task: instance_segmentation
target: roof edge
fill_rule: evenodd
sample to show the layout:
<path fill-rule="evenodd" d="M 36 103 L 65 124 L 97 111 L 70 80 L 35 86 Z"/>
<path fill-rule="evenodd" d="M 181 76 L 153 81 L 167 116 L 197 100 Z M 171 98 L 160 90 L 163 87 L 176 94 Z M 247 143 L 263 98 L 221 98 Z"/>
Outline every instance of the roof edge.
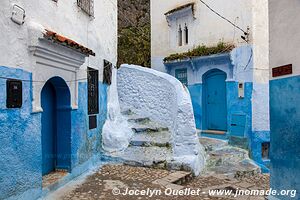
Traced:
<path fill-rule="evenodd" d="M 172 14 L 178 11 L 182 10 L 191 6 L 192 8 L 193 13 L 194 11 L 195 2 L 190 2 L 192 3 L 185 4 L 177 7 L 169 11 L 164 14 L 165 15 L 167 16 Z"/>

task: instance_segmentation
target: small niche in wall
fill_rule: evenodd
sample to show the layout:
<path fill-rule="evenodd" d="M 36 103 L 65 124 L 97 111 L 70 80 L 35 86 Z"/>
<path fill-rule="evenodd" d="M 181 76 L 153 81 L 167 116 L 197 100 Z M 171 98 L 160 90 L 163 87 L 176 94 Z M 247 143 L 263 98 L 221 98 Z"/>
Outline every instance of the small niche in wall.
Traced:
<path fill-rule="evenodd" d="M 97 127 L 97 116 L 95 115 L 91 116 L 89 116 L 89 129 L 91 130 L 92 129 L 96 129 Z"/>
<path fill-rule="evenodd" d="M 269 158 L 270 144 L 270 142 L 266 142 L 262 143 L 262 159 L 264 160 L 268 160 Z"/>

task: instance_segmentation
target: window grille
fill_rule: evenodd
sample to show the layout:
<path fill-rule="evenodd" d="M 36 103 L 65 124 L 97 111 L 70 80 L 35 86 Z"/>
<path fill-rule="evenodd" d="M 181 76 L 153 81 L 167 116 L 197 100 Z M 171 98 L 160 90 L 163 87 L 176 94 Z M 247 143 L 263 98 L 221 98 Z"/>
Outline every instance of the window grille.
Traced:
<path fill-rule="evenodd" d="M 98 77 L 98 70 L 92 69 L 93 68 L 88 68 L 87 76 L 88 78 L 88 114 L 90 115 L 99 114 L 99 102 Z"/>
<path fill-rule="evenodd" d="M 112 79 L 111 81 L 112 77 L 112 63 L 108 62 L 110 61 L 104 60 L 104 64 L 103 75 L 103 83 L 106 84 L 111 85 Z"/>
<path fill-rule="evenodd" d="M 175 76 L 180 82 L 186 86 L 188 86 L 188 82 L 187 69 L 185 68 L 183 69 L 176 69 L 175 72 Z"/>
<path fill-rule="evenodd" d="M 90 16 L 94 16 L 94 0 L 77 0 L 77 5 L 85 12 Z"/>

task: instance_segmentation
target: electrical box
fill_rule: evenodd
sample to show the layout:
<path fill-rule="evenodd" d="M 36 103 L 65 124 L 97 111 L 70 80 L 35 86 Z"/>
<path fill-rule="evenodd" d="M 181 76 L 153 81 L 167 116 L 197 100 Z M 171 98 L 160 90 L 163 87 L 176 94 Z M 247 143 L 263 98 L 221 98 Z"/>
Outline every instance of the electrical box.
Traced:
<path fill-rule="evenodd" d="M 7 83 L 7 108 L 21 108 L 22 106 L 22 81 L 18 80 L 13 80 L 9 79 L 11 80 L 7 80 L 6 85 Z"/>
<path fill-rule="evenodd" d="M 22 25 L 25 21 L 25 15 L 26 17 L 25 10 L 23 8 L 15 4 L 16 5 L 13 5 L 11 20 L 16 23 L 20 25 Z"/>
<path fill-rule="evenodd" d="M 244 83 L 240 82 L 239 81 L 238 88 L 238 94 L 239 98 L 244 98 L 245 96 L 245 92 Z"/>

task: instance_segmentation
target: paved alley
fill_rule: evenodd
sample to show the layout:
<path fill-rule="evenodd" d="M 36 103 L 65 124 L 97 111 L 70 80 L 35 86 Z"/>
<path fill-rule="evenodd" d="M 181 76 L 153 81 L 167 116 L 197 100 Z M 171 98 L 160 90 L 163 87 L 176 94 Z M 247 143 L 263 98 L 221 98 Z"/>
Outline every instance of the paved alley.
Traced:
<path fill-rule="evenodd" d="M 121 165 L 107 165 L 96 173 L 86 179 L 84 183 L 69 193 L 60 198 L 64 200 L 76 200 L 81 199 L 92 200 L 96 199 L 115 200 L 122 199 L 126 200 L 141 199 L 152 199 L 156 200 L 175 199 L 200 199 L 204 200 L 231 199 L 235 198 L 226 197 L 209 197 L 208 194 L 202 194 L 199 196 L 165 196 L 167 195 L 149 197 L 145 196 L 113 195 L 111 190 L 118 188 L 123 193 L 128 188 L 138 190 L 147 190 L 148 188 L 154 190 L 165 190 L 164 186 L 154 183 L 154 181 L 169 175 L 171 172 L 163 170 L 137 167 L 133 167 Z M 201 189 L 201 191 L 206 191 L 210 189 L 219 189 L 226 188 L 234 190 L 234 188 L 261 189 L 268 189 L 269 185 L 268 186 L 269 179 L 268 175 L 257 175 L 251 178 L 231 179 L 226 178 L 226 176 L 214 175 L 212 176 L 198 177 L 183 186 L 183 188 Z M 264 197 L 247 197 L 243 198 L 241 197 L 238 199 L 251 199 L 255 200 L 264 199 Z"/>
<path fill-rule="evenodd" d="M 243 150 L 229 146 L 225 141 L 206 138 L 202 138 L 201 141 L 208 155 L 207 167 L 200 177 L 191 177 L 191 174 L 186 172 L 179 172 L 148 168 L 127 166 L 128 165 L 105 165 L 95 173 L 89 176 L 80 184 L 68 190 L 60 189 L 54 198 L 65 200 L 76 200 L 81 199 L 92 200 L 96 199 L 115 200 L 121 200 L 150 199 L 157 200 L 178 199 L 182 200 L 189 199 L 213 200 L 222 199 L 226 200 L 233 199 L 237 199 L 232 196 L 209 196 L 209 190 L 228 190 L 234 193 L 238 190 L 267 190 L 269 187 L 269 175 L 263 175 L 254 167 L 242 168 L 238 163 L 245 158 L 237 152 L 244 152 Z M 122 195 L 127 189 L 140 191 L 144 190 L 159 191 L 166 191 L 166 188 L 170 188 L 175 191 L 182 190 L 184 191 L 188 189 L 193 190 L 200 190 L 199 195 L 187 195 L 183 196 L 179 195 L 167 195 L 164 193 L 151 196 L 147 195 L 143 196 L 139 195 Z M 266 199 L 262 196 L 239 196 L 238 199 L 260 200 Z M 222 156 L 219 152 L 225 152 Z"/>

